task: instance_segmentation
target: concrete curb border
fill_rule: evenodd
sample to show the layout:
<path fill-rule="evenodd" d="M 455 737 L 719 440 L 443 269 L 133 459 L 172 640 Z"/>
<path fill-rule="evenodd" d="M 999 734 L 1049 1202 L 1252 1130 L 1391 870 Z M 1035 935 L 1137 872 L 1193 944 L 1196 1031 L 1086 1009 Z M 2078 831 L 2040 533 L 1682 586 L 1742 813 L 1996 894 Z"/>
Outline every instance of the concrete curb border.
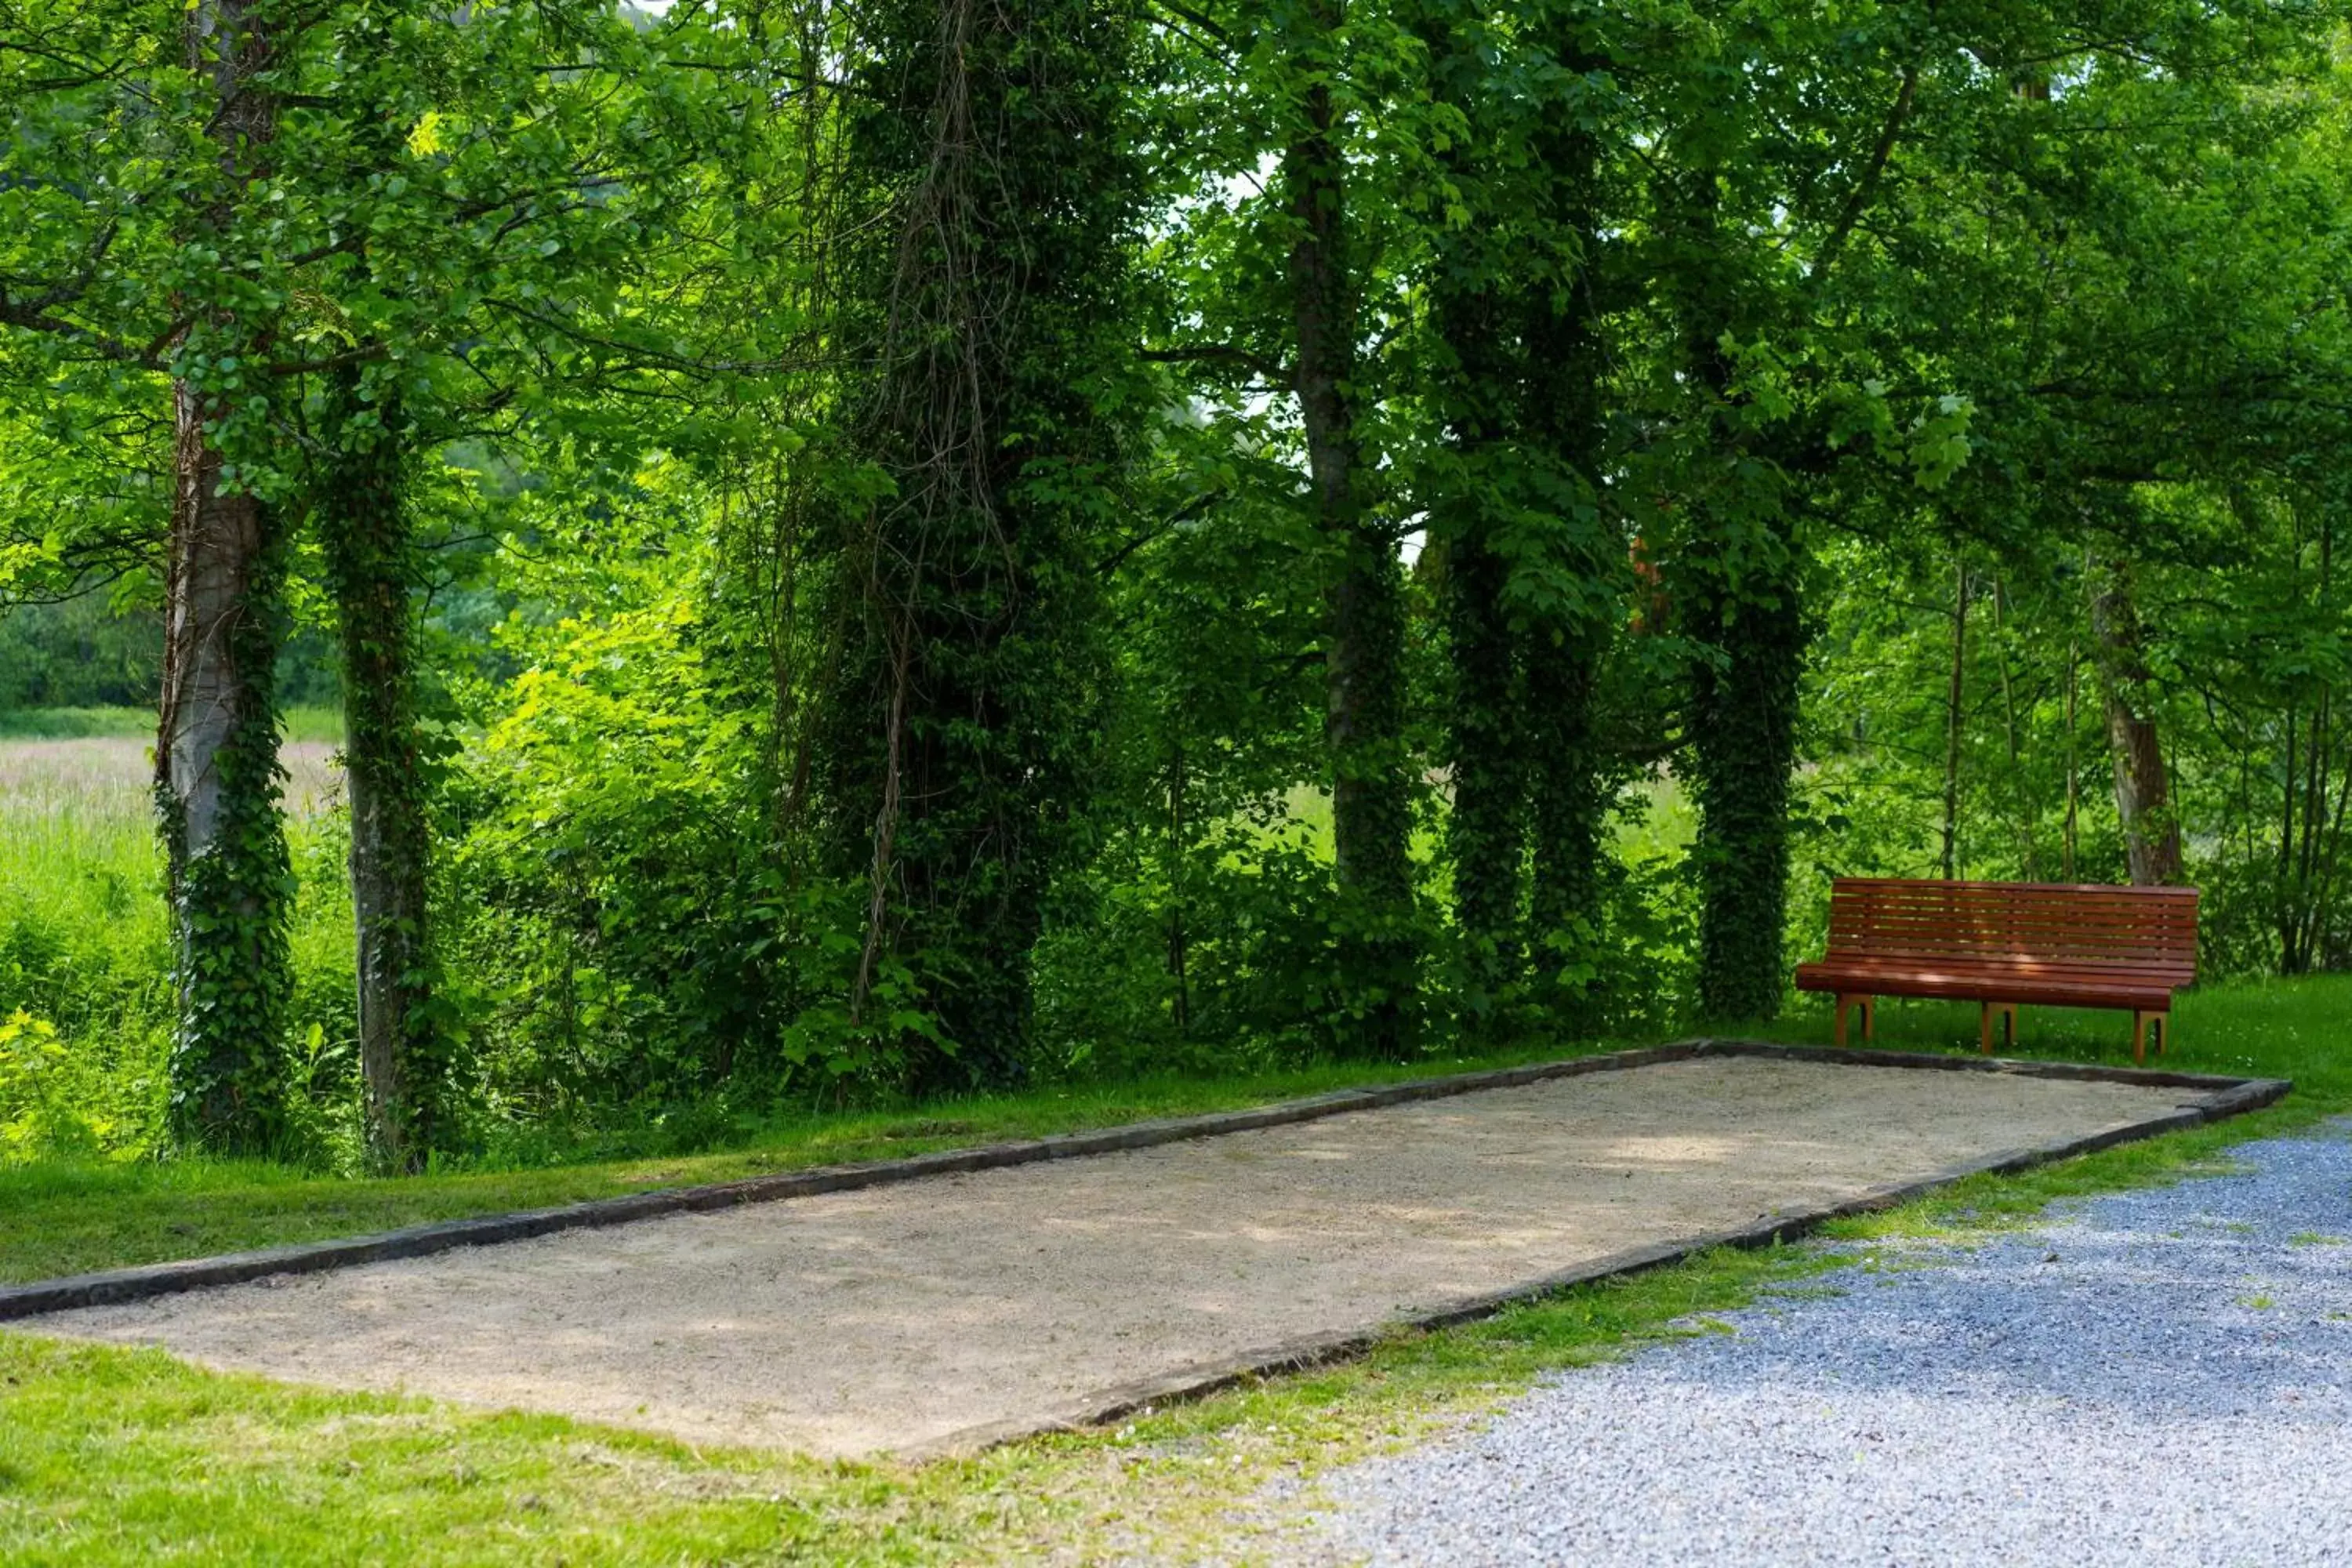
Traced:
<path fill-rule="evenodd" d="M 1433 1326 L 1486 1316 L 1507 1304 L 1601 1277 L 1662 1266 L 1717 1247 L 1765 1245 L 1853 1213 L 1885 1207 L 1969 1174 L 2014 1170 L 2239 1114 L 2272 1103 L 2290 1090 L 2289 1082 L 2118 1068 L 1702 1038 L 1659 1047 L 1339 1091 L 1266 1106 L 866 1163 L 812 1168 L 718 1184 L 667 1189 L 556 1207 L 436 1222 L 379 1234 L 107 1271 L 0 1288 L 0 1322 L 279 1276 L 316 1272 L 665 1216 L 1136 1149 L 1566 1078 L 1713 1057 L 1748 1056 L 1846 1066 L 1990 1072 L 2194 1089 L 2200 1097 L 2168 1115 L 2062 1144 L 1998 1153 L 1987 1161 L 1871 1193 L 1819 1212 L 1771 1216 L 1747 1229 L 1636 1249 L 1500 1292 L 1446 1305 L 1406 1326 Z M 1207 1393 L 1249 1377 L 1359 1353 L 1379 1335 L 1321 1336 L 1169 1374 L 1088 1399 L 1084 1407 L 1010 1429 L 961 1432 L 922 1451 L 961 1451 L 1046 1430 L 1111 1420 L 1155 1402 Z"/>

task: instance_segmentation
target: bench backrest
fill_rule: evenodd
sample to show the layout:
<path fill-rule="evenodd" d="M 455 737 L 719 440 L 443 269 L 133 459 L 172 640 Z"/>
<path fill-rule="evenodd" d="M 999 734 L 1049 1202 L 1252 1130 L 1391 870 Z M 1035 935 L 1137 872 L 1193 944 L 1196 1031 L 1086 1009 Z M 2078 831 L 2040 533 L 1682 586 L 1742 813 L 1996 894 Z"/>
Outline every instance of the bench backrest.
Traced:
<path fill-rule="evenodd" d="M 2172 977 L 2184 985 L 2195 978 L 2198 894 L 2195 889 L 1841 878 L 1832 883 L 1829 956 L 2028 962 Z"/>

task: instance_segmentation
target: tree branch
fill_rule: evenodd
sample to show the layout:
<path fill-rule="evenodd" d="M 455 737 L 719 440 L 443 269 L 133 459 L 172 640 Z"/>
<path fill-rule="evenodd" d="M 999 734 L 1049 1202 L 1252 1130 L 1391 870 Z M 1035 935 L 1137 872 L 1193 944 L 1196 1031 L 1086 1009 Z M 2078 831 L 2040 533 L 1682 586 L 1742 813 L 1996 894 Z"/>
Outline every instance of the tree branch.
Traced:
<path fill-rule="evenodd" d="M 1852 189 L 1822 246 L 1811 274 L 1811 280 L 1817 283 L 1825 277 L 1863 215 L 1877 185 L 1914 101 L 1918 74 L 1916 66 L 1906 67 L 1897 95 L 1870 156 Z"/>
<path fill-rule="evenodd" d="M 1241 366 L 1272 385 L 1288 385 L 1293 378 L 1286 368 L 1235 346 L 1223 344 L 1195 344 L 1141 350 L 1141 357 L 1148 363 L 1222 363 Z"/>

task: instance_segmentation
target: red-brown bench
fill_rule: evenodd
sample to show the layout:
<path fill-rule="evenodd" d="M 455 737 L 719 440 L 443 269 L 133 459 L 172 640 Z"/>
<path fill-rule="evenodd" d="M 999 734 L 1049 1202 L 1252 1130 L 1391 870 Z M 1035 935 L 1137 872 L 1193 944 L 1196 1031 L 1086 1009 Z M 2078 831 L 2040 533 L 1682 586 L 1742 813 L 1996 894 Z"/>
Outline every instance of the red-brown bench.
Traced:
<path fill-rule="evenodd" d="M 2198 893 L 2194 889 L 1841 878 L 1832 884 L 1829 948 L 1823 959 L 1797 967 L 1798 988 L 1836 996 L 1836 1045 L 1845 1046 L 1848 1008 L 1860 1003 L 1865 1040 L 1874 1034 L 1875 997 L 1885 995 L 1979 1000 L 1981 1048 L 1991 1052 L 1993 1016 L 2003 1016 L 2005 1040 L 2014 1044 L 2020 1005 L 2121 1009 L 2134 1014 L 2134 1061 L 2143 1062 L 2151 1023 L 2159 1055 L 2168 1041 L 2171 993 L 2195 980 Z"/>

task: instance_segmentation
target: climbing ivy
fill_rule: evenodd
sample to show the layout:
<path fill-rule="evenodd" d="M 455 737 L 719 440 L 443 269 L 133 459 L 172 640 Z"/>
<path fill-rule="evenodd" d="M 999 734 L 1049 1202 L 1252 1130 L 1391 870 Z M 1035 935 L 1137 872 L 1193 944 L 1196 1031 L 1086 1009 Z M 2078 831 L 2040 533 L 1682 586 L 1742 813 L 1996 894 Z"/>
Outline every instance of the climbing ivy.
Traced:
<path fill-rule="evenodd" d="M 848 381 L 852 437 L 866 478 L 835 498 L 834 616 L 842 641 L 821 727 L 831 865 L 870 885 L 863 952 L 848 1001 L 851 1022 L 862 1025 L 884 969 L 903 963 L 919 978 L 904 1039 L 904 1083 L 1000 1082 L 1022 1070 L 1034 1008 L 1030 966 L 1047 886 L 1067 856 L 1099 728 L 1095 708 L 1107 671 L 1097 561 L 1115 519 L 1129 410 L 1120 407 L 1117 335 L 1132 318 L 1126 279 L 1141 176 L 1125 123 L 1132 19 L 1103 0 L 892 0 L 866 13 L 843 179 L 882 200 L 844 264 L 838 322 L 867 369 Z"/>
<path fill-rule="evenodd" d="M 288 927 L 294 885 L 279 806 L 283 780 L 274 689 L 276 655 L 283 631 L 287 540 L 265 507 L 265 537 L 235 609 L 222 624 L 236 689 L 215 698 L 235 718 L 210 759 L 213 823 L 207 843 L 199 849 L 190 847 L 185 795 L 161 783 L 155 794 L 171 873 L 176 1016 L 170 1061 L 168 1121 L 175 1141 L 187 1148 L 250 1154 L 288 1152 L 284 1096 L 289 1070 L 284 1027 L 291 984 Z"/>

